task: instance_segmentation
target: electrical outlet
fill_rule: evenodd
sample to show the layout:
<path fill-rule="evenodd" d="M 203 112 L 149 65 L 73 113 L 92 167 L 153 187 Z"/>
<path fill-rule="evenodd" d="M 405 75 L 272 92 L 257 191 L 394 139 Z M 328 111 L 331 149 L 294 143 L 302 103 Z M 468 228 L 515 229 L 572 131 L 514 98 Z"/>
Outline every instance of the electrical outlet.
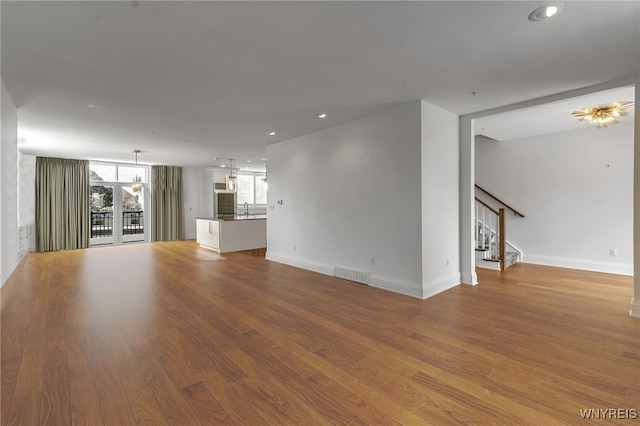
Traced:
<path fill-rule="evenodd" d="M 373 257 L 371 258 L 370 259 L 370 265 L 373 265 L 371 266 L 375 265 L 375 258 Z"/>
<path fill-rule="evenodd" d="M 446 264 L 444 265 L 448 267 L 450 263 L 450 260 L 448 259 L 446 259 L 445 263 Z"/>
<path fill-rule="evenodd" d="M 614 257 L 618 255 L 617 249 L 613 248 L 610 248 L 610 256 L 614 256 Z"/>
<path fill-rule="evenodd" d="M 293 251 L 297 251 L 297 246 L 295 245 L 293 245 Z"/>

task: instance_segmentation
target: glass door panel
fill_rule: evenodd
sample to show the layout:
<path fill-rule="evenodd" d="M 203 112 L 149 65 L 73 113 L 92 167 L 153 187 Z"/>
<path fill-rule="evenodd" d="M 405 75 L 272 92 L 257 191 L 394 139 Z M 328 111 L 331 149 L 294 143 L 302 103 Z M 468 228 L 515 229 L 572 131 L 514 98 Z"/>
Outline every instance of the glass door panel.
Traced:
<path fill-rule="evenodd" d="M 91 187 L 90 208 L 91 220 L 90 245 L 114 244 L 114 213 L 113 209 L 114 205 L 113 199 L 114 193 L 114 186 L 98 185 Z"/>
<path fill-rule="evenodd" d="M 143 185 L 139 191 L 134 191 L 132 187 L 123 185 L 121 189 L 122 215 L 121 226 L 121 238 L 122 242 L 145 241 L 145 236 L 144 210 L 145 192 L 145 188 Z"/>

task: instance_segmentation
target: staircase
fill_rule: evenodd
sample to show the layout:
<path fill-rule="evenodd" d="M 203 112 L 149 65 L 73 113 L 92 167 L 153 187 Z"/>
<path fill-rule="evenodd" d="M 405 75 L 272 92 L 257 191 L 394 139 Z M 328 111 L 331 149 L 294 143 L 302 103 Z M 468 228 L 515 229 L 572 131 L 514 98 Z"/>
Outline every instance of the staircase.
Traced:
<path fill-rule="evenodd" d="M 506 241 L 505 208 L 495 209 L 477 197 L 475 199 L 475 232 L 476 266 L 483 268 L 503 271 L 516 264 L 521 260 L 521 251 Z M 516 216 L 524 217 L 524 215 L 509 206 L 477 185 L 476 187 L 507 208 L 514 212 Z"/>

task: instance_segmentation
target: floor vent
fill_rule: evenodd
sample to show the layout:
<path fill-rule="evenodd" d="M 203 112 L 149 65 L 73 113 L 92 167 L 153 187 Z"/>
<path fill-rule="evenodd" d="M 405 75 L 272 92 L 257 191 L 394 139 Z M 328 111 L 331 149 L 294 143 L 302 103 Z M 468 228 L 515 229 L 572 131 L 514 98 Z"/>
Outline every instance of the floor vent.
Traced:
<path fill-rule="evenodd" d="M 334 276 L 340 278 L 359 283 L 369 285 L 370 272 L 356 270 L 343 267 L 335 266 Z"/>

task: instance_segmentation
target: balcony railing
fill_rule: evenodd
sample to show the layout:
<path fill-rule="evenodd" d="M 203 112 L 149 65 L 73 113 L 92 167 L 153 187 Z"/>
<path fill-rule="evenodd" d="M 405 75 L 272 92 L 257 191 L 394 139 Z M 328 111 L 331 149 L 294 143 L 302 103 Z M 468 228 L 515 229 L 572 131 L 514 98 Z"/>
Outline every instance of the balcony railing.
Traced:
<path fill-rule="evenodd" d="M 91 238 L 108 237 L 113 236 L 113 212 L 91 212 Z"/>
<path fill-rule="evenodd" d="M 113 212 L 91 212 L 91 238 L 109 237 L 113 237 Z M 144 234 L 144 218 L 143 211 L 122 211 L 122 231 L 123 235 L 129 235 Z"/>
<path fill-rule="evenodd" d="M 143 211 L 123 211 L 123 234 L 125 235 L 144 234 L 144 220 Z"/>

